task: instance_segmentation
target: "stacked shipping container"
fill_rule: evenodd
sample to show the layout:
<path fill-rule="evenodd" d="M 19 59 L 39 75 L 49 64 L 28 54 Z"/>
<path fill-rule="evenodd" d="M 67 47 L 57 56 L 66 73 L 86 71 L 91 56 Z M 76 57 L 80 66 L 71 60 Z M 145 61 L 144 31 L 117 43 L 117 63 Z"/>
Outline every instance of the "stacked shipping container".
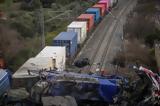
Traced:
<path fill-rule="evenodd" d="M 95 24 L 100 21 L 100 19 L 104 16 L 106 11 L 108 12 L 108 9 L 112 7 L 118 0 L 101 0 L 91 8 L 88 8 L 85 13 L 86 14 L 82 14 L 74 21 L 67 27 L 67 32 L 63 32 L 58 35 L 54 40 L 53 38 L 53 46 L 48 46 L 46 47 L 34 58 L 29 59 L 29 60 L 12 76 L 17 75 L 16 77 L 23 77 L 25 76 L 24 73 L 27 73 L 27 69 L 28 70 L 36 69 L 35 70 L 42 68 L 44 69 L 44 68 L 48 70 L 50 68 L 56 68 L 60 71 L 65 69 L 65 66 L 66 56 L 70 58 L 74 57 L 77 51 L 77 46 L 78 44 L 82 44 L 85 40 L 87 36 L 87 32 L 90 32 L 94 25 Z M 4 65 L 3 61 L 1 59 L 0 61 L 0 67 L 3 67 Z"/>
<path fill-rule="evenodd" d="M 96 4 L 92 7 L 95 8 L 101 9 L 100 10 L 100 14 L 102 18 L 105 14 L 106 8 L 105 9 L 106 5 L 102 4 Z"/>
<path fill-rule="evenodd" d="M 110 8 L 110 9 L 119 2 L 117 1 L 119 0 L 101 0 L 97 3 L 100 4 L 105 4 L 106 3 L 108 8 Z"/>
<path fill-rule="evenodd" d="M 102 0 L 100 1 L 96 4 L 101 4 L 105 5 L 105 8 L 107 12 L 109 8 L 109 1 L 111 0 Z"/>
<path fill-rule="evenodd" d="M 98 8 L 88 8 L 86 11 L 87 14 L 94 14 L 94 19 L 95 23 L 98 23 L 99 22 L 101 17 L 100 14 L 100 9 Z"/>
<path fill-rule="evenodd" d="M 53 41 L 53 46 L 65 46 L 66 48 L 66 56 L 68 57 L 72 57 L 70 58 L 74 57 L 77 51 L 77 33 L 72 31 L 73 32 L 61 32 Z"/>
<path fill-rule="evenodd" d="M 77 21 L 87 22 L 87 31 L 89 32 L 92 28 L 94 24 L 94 14 L 81 14 L 77 19 Z"/>
<path fill-rule="evenodd" d="M 78 40 L 78 44 L 82 44 L 86 38 L 87 34 L 87 22 L 82 22 L 74 21 L 69 25 L 67 27 L 67 31 L 70 32 L 72 31 L 77 33 Z"/>
<path fill-rule="evenodd" d="M 52 69 L 52 70 L 56 68 L 56 64 L 54 63 L 54 59 L 51 57 L 36 57 L 34 58 L 35 57 L 28 59 L 18 70 L 14 73 L 13 78 L 30 78 L 39 76 L 39 71 L 43 69 L 45 70 L 49 70 Z"/>

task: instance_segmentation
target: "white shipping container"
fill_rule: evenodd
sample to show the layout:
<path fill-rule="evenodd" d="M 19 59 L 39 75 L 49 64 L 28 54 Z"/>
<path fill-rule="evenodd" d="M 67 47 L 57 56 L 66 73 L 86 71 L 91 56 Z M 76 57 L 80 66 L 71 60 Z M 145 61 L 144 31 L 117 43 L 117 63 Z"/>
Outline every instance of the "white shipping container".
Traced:
<path fill-rule="evenodd" d="M 74 21 L 69 25 L 68 25 L 67 29 L 68 33 L 70 31 L 77 32 L 77 37 L 78 35 L 77 39 L 78 37 L 78 44 L 79 44 L 83 43 L 86 38 L 87 34 L 87 22 L 82 22 Z"/>
<path fill-rule="evenodd" d="M 26 61 L 14 74 L 13 77 L 16 78 L 24 78 L 31 77 L 35 77 L 39 75 L 39 71 L 43 69 L 50 70 L 50 69 L 54 69 L 55 64 L 53 63 L 53 59 L 50 57 L 39 57 L 37 58 L 31 58 Z M 29 73 L 28 69 L 29 71 L 30 69 L 30 75 Z"/>
<path fill-rule="evenodd" d="M 55 65 L 55 67 L 59 70 L 57 71 L 61 71 L 65 69 L 66 55 L 66 50 L 64 45 L 64 47 L 62 46 L 47 46 L 35 57 L 51 57 Z"/>

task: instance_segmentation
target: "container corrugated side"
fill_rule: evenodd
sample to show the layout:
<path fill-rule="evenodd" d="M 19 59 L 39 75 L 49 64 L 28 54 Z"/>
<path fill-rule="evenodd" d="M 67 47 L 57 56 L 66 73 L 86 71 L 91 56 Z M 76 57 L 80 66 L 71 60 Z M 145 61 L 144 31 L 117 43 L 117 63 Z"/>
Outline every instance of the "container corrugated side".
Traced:
<path fill-rule="evenodd" d="M 82 29 L 83 41 L 83 43 L 86 38 L 87 36 L 87 24 L 88 23 L 84 22 L 83 29 Z"/>
<path fill-rule="evenodd" d="M 8 74 L 8 73 L 4 71 L 1 71 L 0 74 L 1 74 L 0 77 L 0 96 L 4 94 L 10 87 L 9 79 Z"/>
<path fill-rule="evenodd" d="M 107 3 L 107 7 L 110 8 L 111 8 L 113 4 L 113 0 L 99 0 L 102 2 L 106 2 Z"/>
<path fill-rule="evenodd" d="M 73 31 L 77 33 L 78 37 L 78 44 L 82 44 L 84 41 L 86 37 L 87 32 L 86 34 L 87 29 L 86 26 L 87 26 L 87 22 L 81 22 L 76 21 L 72 22 L 69 26 L 68 24 L 67 31 Z"/>
<path fill-rule="evenodd" d="M 105 5 L 105 9 L 107 9 L 107 3 L 104 3 L 100 1 L 96 4 L 101 4 Z"/>
<path fill-rule="evenodd" d="M 82 14 L 75 20 L 82 22 L 87 22 L 87 31 L 89 32 L 92 28 L 95 22 L 94 21 L 94 14 Z"/>
<path fill-rule="evenodd" d="M 61 40 L 60 39 L 58 40 L 53 40 L 53 46 L 65 46 L 66 48 L 66 56 L 69 57 L 74 57 L 74 56 L 77 51 L 77 33 L 72 39 L 68 40 L 63 40 L 65 39 Z M 67 36 L 67 35 L 66 34 L 66 36 Z"/>
<path fill-rule="evenodd" d="M 77 33 L 72 31 L 70 32 L 64 32 L 59 34 L 58 36 L 61 36 L 59 38 L 55 38 L 53 41 L 53 46 L 65 46 L 66 48 L 66 56 L 69 57 L 74 57 L 75 54 L 77 50 Z M 72 25 L 71 23 L 70 26 Z"/>
<path fill-rule="evenodd" d="M 105 5 L 103 4 L 96 4 L 92 7 L 95 8 L 99 8 L 100 10 L 101 17 L 103 17 L 105 14 L 106 8 L 105 10 Z"/>
<path fill-rule="evenodd" d="M 86 11 L 87 14 L 94 14 L 94 19 L 95 23 L 98 23 L 99 22 L 101 17 L 100 14 L 100 9 L 98 8 L 88 8 Z"/>
<path fill-rule="evenodd" d="M 89 23 L 89 32 L 93 27 L 95 22 L 94 19 L 94 15 L 92 14 L 90 14 Z"/>
<path fill-rule="evenodd" d="M 75 28 L 71 27 L 73 28 L 68 28 L 67 31 L 70 32 L 72 31 L 77 33 L 78 37 L 78 44 L 84 43 L 82 41 L 82 35 L 81 37 L 82 33 L 81 30 L 82 32 L 82 28 L 78 27 L 80 28 Z"/>
<path fill-rule="evenodd" d="M 72 58 L 76 55 L 77 51 L 78 42 L 77 39 L 77 34 L 72 40 L 70 43 L 71 47 L 70 52 L 70 58 Z"/>

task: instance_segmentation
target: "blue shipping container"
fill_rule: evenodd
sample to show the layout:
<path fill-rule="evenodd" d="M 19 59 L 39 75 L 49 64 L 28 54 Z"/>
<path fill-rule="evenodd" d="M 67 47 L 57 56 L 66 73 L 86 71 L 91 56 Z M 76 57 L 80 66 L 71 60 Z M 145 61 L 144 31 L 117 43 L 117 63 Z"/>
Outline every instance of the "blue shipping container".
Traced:
<path fill-rule="evenodd" d="M 100 15 L 100 9 L 96 8 L 88 8 L 86 11 L 87 14 L 94 14 L 94 20 L 96 23 L 100 21 L 101 16 Z"/>
<path fill-rule="evenodd" d="M 9 81 L 10 83 L 9 79 L 8 74 L 6 71 L 2 70 L 0 70 L 0 96 L 2 96 L 8 89 L 9 91 L 10 85 Z"/>
<path fill-rule="evenodd" d="M 77 42 L 78 44 L 77 40 L 78 38 L 77 37 L 77 33 L 75 32 L 62 32 L 58 35 L 56 35 L 58 36 L 54 38 L 53 42 L 53 46 L 65 46 L 66 48 L 66 53 L 67 57 L 74 57 L 77 51 Z"/>

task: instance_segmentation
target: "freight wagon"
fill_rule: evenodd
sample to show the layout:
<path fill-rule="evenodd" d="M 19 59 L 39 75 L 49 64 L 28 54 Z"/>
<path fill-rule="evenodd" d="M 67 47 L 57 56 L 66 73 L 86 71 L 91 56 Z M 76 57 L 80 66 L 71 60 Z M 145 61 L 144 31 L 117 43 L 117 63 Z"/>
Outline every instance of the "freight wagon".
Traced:
<path fill-rule="evenodd" d="M 95 24 L 99 22 L 101 18 L 105 15 L 104 11 L 108 11 L 109 8 L 112 8 L 112 6 L 118 3 L 118 0 L 101 0 L 91 8 L 88 8 L 85 13 L 86 14 L 82 14 L 74 21 L 67 27 L 67 32 L 63 32 L 58 35 L 54 40 L 53 38 L 53 46 L 47 46 L 34 58 L 32 58 L 31 63 L 29 62 L 26 63 L 29 65 L 26 65 L 22 66 L 20 70 L 23 71 L 25 68 L 25 70 L 28 75 L 28 72 L 26 70 L 35 69 L 36 71 L 36 67 L 39 70 L 37 67 L 49 69 L 47 68 L 54 68 L 58 69 L 58 71 L 64 70 L 65 68 L 66 61 L 66 57 L 73 58 L 77 52 L 78 47 L 77 49 L 78 44 L 82 44 L 85 40 L 87 36 L 87 33 L 91 31 Z M 17 73 L 17 77 L 19 75 L 22 77 L 24 77 L 19 70 L 18 70 L 16 74 L 13 75 L 16 75 Z M 4 63 L 1 59 L 0 61 L 0 67 L 4 67 Z M 42 64 L 41 62 L 42 60 Z M 43 63 L 44 62 L 46 63 Z"/>
<path fill-rule="evenodd" d="M 78 44 L 82 44 L 86 38 L 87 36 L 87 22 L 82 22 L 74 21 L 69 25 L 67 27 L 67 32 L 72 32 L 72 31 L 77 33 L 78 40 Z"/>
<path fill-rule="evenodd" d="M 105 14 L 106 10 L 105 6 L 107 5 L 101 4 L 96 4 L 92 7 L 95 8 L 101 9 L 100 10 L 100 14 L 102 18 Z"/>
<path fill-rule="evenodd" d="M 96 4 L 101 4 L 105 5 L 106 12 L 107 11 L 108 11 L 110 4 L 109 6 L 109 1 L 111 0 L 102 0 L 100 1 Z"/>
<path fill-rule="evenodd" d="M 100 22 L 101 17 L 100 14 L 100 9 L 98 8 L 89 8 L 86 10 L 86 14 L 93 14 L 94 16 L 94 20 L 95 24 L 99 22 Z"/>
<path fill-rule="evenodd" d="M 72 31 L 73 32 L 61 32 L 61 33 L 57 35 L 57 37 L 53 39 L 53 46 L 65 46 L 66 48 L 66 56 L 71 58 L 74 57 L 77 51 L 77 33 Z"/>
<path fill-rule="evenodd" d="M 101 0 L 97 3 L 100 4 L 107 4 L 108 9 L 110 9 L 119 1 L 117 0 Z"/>
<path fill-rule="evenodd" d="M 50 69 L 54 70 L 56 66 L 54 59 L 50 57 L 33 57 L 29 59 L 14 73 L 13 77 L 16 78 L 30 78 L 37 77 L 39 74 L 40 73 L 36 70 L 42 70 L 42 69 L 46 70 L 50 70 Z"/>
<path fill-rule="evenodd" d="M 77 19 L 77 21 L 82 21 L 80 22 L 84 21 L 82 22 L 87 22 L 87 30 L 88 32 L 91 31 L 92 27 L 93 29 L 94 23 L 94 14 L 81 14 Z"/>
<path fill-rule="evenodd" d="M 61 71 L 65 69 L 66 59 L 66 50 L 65 46 L 61 47 L 63 46 L 46 46 L 36 57 L 36 58 L 41 57 L 49 57 L 53 59 L 55 66 L 57 69 L 57 71 Z"/>

